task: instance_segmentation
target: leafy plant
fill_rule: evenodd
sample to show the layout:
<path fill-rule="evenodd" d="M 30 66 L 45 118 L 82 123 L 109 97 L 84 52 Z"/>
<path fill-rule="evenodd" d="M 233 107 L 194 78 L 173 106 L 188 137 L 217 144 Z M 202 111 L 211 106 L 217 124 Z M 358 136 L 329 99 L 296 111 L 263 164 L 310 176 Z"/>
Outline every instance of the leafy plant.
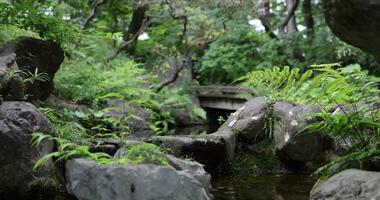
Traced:
<path fill-rule="evenodd" d="M 233 32 L 223 37 L 219 38 L 216 42 L 212 43 L 205 53 L 196 69 L 196 71 L 199 76 L 200 81 L 204 84 L 217 83 L 231 83 L 238 77 L 247 72 L 254 69 L 255 66 L 259 64 L 257 61 L 258 54 L 257 46 L 259 46 L 267 39 L 262 35 L 258 35 L 253 31 L 246 29 Z"/>
<path fill-rule="evenodd" d="M 361 98 L 369 93 L 373 94 L 375 91 L 373 88 L 373 82 L 363 82 L 366 76 L 366 73 L 356 73 L 357 70 L 351 71 L 349 67 L 333 69 L 341 66 L 338 64 L 326 64 L 324 65 L 315 65 L 301 75 L 300 70 L 297 68 L 290 69 L 290 67 L 286 66 L 282 69 L 278 67 L 274 67 L 273 69 L 268 69 L 253 71 L 244 76 L 237 81 L 243 81 L 242 85 L 248 87 L 253 87 L 263 91 L 266 96 L 273 100 L 282 100 L 300 104 L 310 104 L 317 103 L 323 107 L 328 108 L 334 105 L 341 104 L 350 104 Z M 359 78 L 362 82 L 358 82 Z"/>
<path fill-rule="evenodd" d="M 24 84 L 27 86 L 39 81 L 40 82 L 47 82 L 51 80 L 49 74 L 45 73 L 46 72 L 39 73 L 38 68 L 37 67 L 33 73 L 29 70 L 27 69 L 28 67 L 23 68 L 25 69 L 19 70 L 15 73 L 19 75 L 24 78 L 23 79 Z"/>
<path fill-rule="evenodd" d="M 44 140 L 50 140 L 57 143 L 58 147 L 58 150 L 54 152 L 45 155 L 36 162 L 32 170 L 39 170 L 45 163 L 51 159 L 55 159 L 55 163 L 66 160 L 74 158 L 87 158 L 95 161 L 101 164 L 107 164 L 111 162 L 110 158 L 112 157 L 107 154 L 98 152 L 94 153 L 90 152 L 90 147 L 86 145 L 80 145 L 61 138 L 55 137 L 41 133 L 34 133 L 32 136 L 32 140 L 31 142 L 33 146 L 37 146 Z"/>
<path fill-rule="evenodd" d="M 265 95 L 274 101 L 282 100 L 298 104 L 317 104 L 322 108 L 322 113 L 315 113 L 311 115 L 320 119 L 309 126 L 307 132 L 324 134 L 333 139 L 338 146 L 344 146 L 343 156 L 322 167 L 314 173 L 323 180 L 341 170 L 351 162 L 358 162 L 362 168 L 364 162 L 373 162 L 379 159 L 380 123 L 380 111 L 377 105 L 380 99 L 378 86 L 380 79 L 369 76 L 367 72 L 361 70 L 359 65 L 350 65 L 342 68 L 337 64 L 328 64 L 326 65 L 316 65 L 301 75 L 298 68 L 290 69 L 290 67 L 267 69 L 251 72 L 238 80 L 245 86 L 256 87 L 262 90 Z M 267 119 L 266 125 L 270 126 L 274 123 L 271 119 Z M 335 112 L 330 112 L 333 108 L 338 110 Z"/>
<path fill-rule="evenodd" d="M 153 144 L 136 144 L 126 148 L 126 155 L 125 155 L 118 159 L 114 161 L 113 160 L 113 164 L 153 164 L 167 166 L 169 165 L 164 149 L 161 148 Z"/>

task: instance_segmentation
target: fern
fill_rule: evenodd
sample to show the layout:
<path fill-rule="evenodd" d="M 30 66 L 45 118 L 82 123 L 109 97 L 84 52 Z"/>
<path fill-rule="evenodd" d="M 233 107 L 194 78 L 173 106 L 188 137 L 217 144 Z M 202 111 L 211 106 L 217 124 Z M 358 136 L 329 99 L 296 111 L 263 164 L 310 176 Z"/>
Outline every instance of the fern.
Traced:
<path fill-rule="evenodd" d="M 55 159 L 55 163 L 63 161 L 74 158 L 86 158 L 94 160 L 101 164 L 106 164 L 111 162 L 111 158 L 108 154 L 102 153 L 94 153 L 90 152 L 89 146 L 84 145 L 80 145 L 61 138 L 55 137 L 49 135 L 45 135 L 40 133 L 33 133 L 32 136 L 32 144 L 37 147 L 42 141 L 47 139 L 56 142 L 58 145 L 58 150 L 54 152 L 45 155 L 38 160 L 36 162 L 32 170 L 38 170 L 43 167 L 46 162 L 52 159 Z"/>
<path fill-rule="evenodd" d="M 333 63 L 334 64 L 315 65 L 301 75 L 297 68 L 292 69 L 286 66 L 282 69 L 278 67 L 251 72 L 239 79 L 245 87 L 253 87 L 261 89 L 266 92 L 263 94 L 273 101 L 281 100 L 299 104 L 317 104 L 322 108 L 322 112 L 310 114 L 320 120 L 310 125 L 306 129 L 306 133 L 318 133 L 325 134 L 339 143 L 345 144 L 348 148 L 343 156 L 320 168 L 315 173 L 322 181 L 343 169 L 346 163 L 353 162 L 363 163 L 366 161 L 370 161 L 378 160 L 380 151 L 378 149 L 380 142 L 380 110 L 374 105 L 380 100 L 378 87 L 379 83 L 379 79 L 367 75 L 367 72 L 361 71 L 359 66 L 353 65 L 342 68 L 339 64 Z M 269 119 L 266 120 L 267 137 L 270 138 L 272 133 L 271 126 L 274 122 Z M 342 110 L 342 113 L 331 113 L 330 109 L 337 106 Z M 344 111 L 342 105 L 350 108 L 350 112 Z"/>
<path fill-rule="evenodd" d="M 302 74 L 299 74 L 299 68 L 290 69 L 290 67 L 286 66 L 282 69 L 278 67 L 251 72 L 237 80 L 238 81 L 242 82 L 242 86 L 249 87 L 253 87 L 264 91 L 264 95 L 273 100 L 282 100 L 299 104 L 312 104 L 317 101 L 321 106 L 327 108 L 337 104 L 350 104 L 362 98 L 366 93 L 375 93 L 376 91 L 373 87 L 376 83 L 363 82 L 359 84 L 354 81 L 360 78 L 364 78 L 362 74 L 347 70 L 347 68 L 343 68 L 333 69 L 341 66 L 335 63 L 333 64 L 315 65 Z"/>

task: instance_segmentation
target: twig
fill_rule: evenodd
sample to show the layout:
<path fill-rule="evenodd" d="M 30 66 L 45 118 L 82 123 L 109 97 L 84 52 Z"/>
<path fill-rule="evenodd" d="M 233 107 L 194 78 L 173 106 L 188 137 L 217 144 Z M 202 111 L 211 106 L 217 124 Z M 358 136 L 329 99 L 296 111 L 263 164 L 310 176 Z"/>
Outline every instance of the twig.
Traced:
<path fill-rule="evenodd" d="M 138 38 L 138 36 L 142 34 L 149 26 L 149 25 L 153 23 L 153 21 L 151 20 L 146 20 L 140 28 L 130 39 L 126 41 L 111 54 L 107 59 L 107 61 L 109 61 L 115 58 L 118 54 L 124 50 Z"/>
<path fill-rule="evenodd" d="M 83 24 L 82 29 L 85 29 L 88 25 L 90 21 L 94 18 L 97 10 L 99 6 L 105 3 L 105 0 L 97 0 L 92 4 L 92 8 L 89 15 L 88 15 Z"/>

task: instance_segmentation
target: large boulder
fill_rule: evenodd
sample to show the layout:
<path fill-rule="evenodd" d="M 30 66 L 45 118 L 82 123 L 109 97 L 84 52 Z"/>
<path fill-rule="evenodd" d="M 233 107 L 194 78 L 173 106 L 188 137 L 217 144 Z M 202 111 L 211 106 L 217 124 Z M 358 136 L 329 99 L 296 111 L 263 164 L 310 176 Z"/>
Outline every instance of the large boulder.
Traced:
<path fill-rule="evenodd" d="M 310 200 L 371 200 L 375 200 L 380 199 L 380 172 L 372 172 L 353 169 L 349 169 L 335 175 L 330 178 L 326 181 L 316 186 L 312 191 L 310 196 Z"/>
<path fill-rule="evenodd" d="M 167 160 L 170 166 L 174 168 L 179 171 L 183 171 L 190 174 L 201 183 L 204 188 L 205 188 L 207 192 L 210 192 L 211 188 L 211 176 L 204 169 L 203 165 L 195 161 L 188 160 L 179 158 L 169 154 L 166 154 L 165 157 Z M 115 159 L 119 159 L 127 155 L 128 151 L 128 147 L 129 148 L 136 145 L 148 144 L 147 143 L 140 141 L 132 140 L 129 140 L 125 141 L 125 146 L 124 146 L 118 150 L 114 156 Z M 151 163 L 144 163 L 147 164 L 153 164 Z"/>
<path fill-rule="evenodd" d="M 21 37 L 13 41 L 6 43 L 0 50 L 0 55 L 8 55 L 12 53 L 16 54 L 17 58 L 16 62 L 20 69 L 27 68 L 33 75 L 35 72 L 42 73 L 47 73 L 49 76 L 49 81 L 46 82 L 42 81 L 36 81 L 32 84 L 28 86 L 26 93 L 29 95 L 29 99 L 39 99 L 44 100 L 49 97 L 53 90 L 54 86 L 53 79 L 60 66 L 64 59 L 64 52 L 62 48 L 56 43 L 52 41 L 47 41 L 39 39 L 28 37 Z"/>
<path fill-rule="evenodd" d="M 378 36 L 380 35 L 380 1 L 372 0 L 323 0 L 324 11 L 326 20 L 327 23 L 335 35 L 344 41 L 363 50 L 373 54 L 380 60 L 380 40 Z"/>
<path fill-rule="evenodd" d="M 265 122 L 266 118 L 270 113 L 270 104 L 268 100 L 264 97 L 256 97 L 246 102 L 241 108 L 240 108 L 230 116 L 227 120 L 218 130 L 220 131 L 229 130 L 236 134 L 241 138 L 244 143 L 252 144 L 258 142 L 264 138 Z"/>
<path fill-rule="evenodd" d="M 177 171 L 173 168 L 154 165 L 99 165 L 94 161 L 82 159 L 68 160 L 66 166 L 67 187 L 68 191 L 76 196 L 80 200 L 124 200 L 126 199 L 133 200 L 206 200 L 211 199 L 205 188 L 203 188 L 201 183 L 196 180 L 192 175 L 184 171 Z"/>
<path fill-rule="evenodd" d="M 52 152 L 54 145 L 51 141 L 44 141 L 37 147 L 32 147 L 30 142 L 32 133 L 37 132 L 51 133 L 52 128 L 49 122 L 32 104 L 25 102 L 11 102 L 5 101 L 0 106 L 0 188 L 0 199 L 11 199 L 4 196 L 16 194 L 21 195 L 27 194 L 33 186 L 43 182 L 52 176 L 52 166 L 48 165 L 37 172 L 32 170 L 35 163 L 40 157 Z"/>
<path fill-rule="evenodd" d="M 284 102 L 278 102 L 273 105 L 273 117 L 280 123 L 276 123 L 274 134 L 275 152 L 279 159 L 290 164 L 305 164 L 309 162 L 316 163 L 322 162 L 324 160 L 325 152 L 328 143 L 325 140 L 319 133 L 306 133 L 305 130 L 309 124 L 316 120 L 315 117 L 311 117 L 310 115 L 321 111 L 319 107 L 306 105 L 297 106 Z"/>

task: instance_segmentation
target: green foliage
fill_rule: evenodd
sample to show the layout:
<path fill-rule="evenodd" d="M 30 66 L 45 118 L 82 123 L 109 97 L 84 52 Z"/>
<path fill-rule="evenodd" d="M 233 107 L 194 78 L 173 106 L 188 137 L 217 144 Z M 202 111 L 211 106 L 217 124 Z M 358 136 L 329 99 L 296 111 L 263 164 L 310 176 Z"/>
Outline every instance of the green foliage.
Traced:
<path fill-rule="evenodd" d="M 36 171 L 42 168 L 44 164 L 52 159 L 57 163 L 76 158 L 84 158 L 88 159 L 93 160 L 100 164 L 151 164 L 167 166 L 169 165 L 166 155 L 163 149 L 153 144 L 142 144 L 134 145 L 128 148 L 126 155 L 118 159 L 114 159 L 109 155 L 105 153 L 99 152 L 90 152 L 90 146 L 86 145 L 80 145 L 74 142 L 71 142 L 65 139 L 55 137 L 41 133 L 33 133 L 31 143 L 34 147 L 40 145 L 43 141 L 48 140 L 55 142 L 59 148 L 57 150 L 51 153 L 45 155 L 38 160 L 36 162 L 33 168 Z"/>
<path fill-rule="evenodd" d="M 264 91 L 264 95 L 273 100 L 282 100 L 299 104 L 310 104 L 317 103 L 323 107 L 328 108 L 334 105 L 341 104 L 351 104 L 366 95 L 375 93 L 376 91 L 373 87 L 374 82 L 366 82 L 368 81 L 366 72 L 358 72 L 357 66 L 349 66 L 342 68 L 333 69 L 333 67 L 339 67 L 339 64 L 327 64 L 325 65 L 315 65 L 313 66 L 303 74 L 300 73 L 298 68 L 290 69 L 290 67 L 286 66 L 282 69 L 278 67 L 274 67 L 273 69 L 268 69 L 253 71 L 244 76 L 237 81 L 243 81 L 242 85 L 248 87 L 253 87 Z"/>
<path fill-rule="evenodd" d="M 333 139 L 336 143 L 342 145 L 346 148 L 343 156 L 322 167 L 315 172 L 315 175 L 319 176 L 321 181 L 342 170 L 352 162 L 358 162 L 362 168 L 364 162 L 374 162 L 379 159 L 380 123 L 380 111 L 377 104 L 380 100 L 379 91 L 378 86 L 380 82 L 379 78 L 369 76 L 367 71 L 361 71 L 360 65 L 351 65 L 342 68 L 337 64 L 330 64 L 326 65 L 316 65 L 301 75 L 298 68 L 290 69 L 289 67 L 268 69 L 250 72 L 239 80 L 242 81 L 244 86 L 256 87 L 262 90 L 266 96 L 274 101 L 282 100 L 298 104 L 318 104 L 322 109 L 321 113 L 311 114 L 319 119 L 308 127 L 309 132 L 314 133 L 322 133 Z M 335 113 L 331 113 L 331 108 L 337 107 L 341 110 Z M 270 120 L 267 125 L 274 124 Z"/>
<path fill-rule="evenodd" d="M 57 41 L 58 43 L 62 43 L 70 41 L 75 39 L 74 34 L 72 34 L 76 32 L 74 27 L 69 25 L 68 23 L 59 18 L 46 14 L 49 13 L 49 9 L 35 1 L 19 1 L 16 3 L 9 4 L 7 3 L 0 3 L 0 23 L 5 24 L 10 24 L 15 25 L 23 29 L 28 30 L 32 30 L 38 33 L 40 37 Z"/>
<path fill-rule="evenodd" d="M 129 147 L 125 149 L 127 154 L 118 159 L 112 162 L 115 164 L 151 164 L 167 166 L 169 165 L 164 149 L 161 148 L 153 144 L 137 144 Z"/>
<path fill-rule="evenodd" d="M 240 31 L 232 32 L 218 39 L 217 41 L 213 42 L 207 50 L 202 58 L 198 68 L 196 68 L 196 72 L 198 73 L 202 83 L 208 84 L 213 83 L 231 83 L 238 77 L 247 72 L 253 70 L 258 63 L 258 55 L 259 57 L 258 46 L 259 46 L 268 39 L 264 35 L 260 35 L 250 30 L 238 30 Z"/>
<path fill-rule="evenodd" d="M 336 173 L 344 169 L 348 162 L 359 162 L 362 167 L 364 162 L 373 162 L 379 159 L 380 123 L 380 112 L 376 105 L 380 99 L 378 86 L 379 84 L 379 79 L 374 77 L 368 76 L 367 72 L 361 70 L 359 65 L 352 65 L 342 68 L 335 64 L 317 65 L 308 70 L 301 75 L 298 68 L 290 69 L 289 67 L 268 69 L 250 72 L 245 76 L 240 79 L 244 86 L 248 86 L 261 88 L 266 96 L 273 100 L 282 100 L 298 104 L 318 104 L 322 109 L 322 113 L 312 114 L 320 120 L 310 125 L 307 129 L 312 133 L 322 133 L 333 139 L 336 143 L 341 144 L 347 148 L 343 156 L 322 167 L 314 173 L 323 180 Z M 338 105 L 341 111 L 337 113 L 331 113 L 330 109 Z"/>
<path fill-rule="evenodd" d="M 47 135 L 40 133 L 34 133 L 31 141 L 32 145 L 37 146 L 44 140 L 50 140 L 58 144 L 58 150 L 54 152 L 45 155 L 36 162 L 32 170 L 38 170 L 48 161 L 53 158 L 55 159 L 55 163 L 62 161 L 65 161 L 69 159 L 78 158 L 85 158 L 93 160 L 101 164 L 106 164 L 110 163 L 111 156 L 107 154 L 98 152 L 94 153 L 90 152 L 90 147 L 86 145 L 79 145 L 64 139 Z"/>
<path fill-rule="evenodd" d="M 351 105 L 349 110 L 344 107 L 340 107 L 340 112 L 331 114 L 325 111 L 321 113 L 315 114 L 315 116 L 319 117 L 321 120 L 310 125 L 309 129 L 320 133 L 324 133 L 335 140 L 334 141 L 338 143 L 338 146 L 342 146 L 344 151 L 344 155 L 318 169 L 314 174 L 315 175 L 320 177 L 320 182 L 325 180 L 334 174 L 346 169 L 352 163 L 358 163 L 358 168 L 365 169 L 370 164 L 379 161 L 380 157 L 380 122 L 380 110 L 373 104 L 380 101 L 379 92 L 375 98 L 369 96 L 361 99 L 358 103 Z M 367 166 L 363 165 L 367 162 Z"/>

